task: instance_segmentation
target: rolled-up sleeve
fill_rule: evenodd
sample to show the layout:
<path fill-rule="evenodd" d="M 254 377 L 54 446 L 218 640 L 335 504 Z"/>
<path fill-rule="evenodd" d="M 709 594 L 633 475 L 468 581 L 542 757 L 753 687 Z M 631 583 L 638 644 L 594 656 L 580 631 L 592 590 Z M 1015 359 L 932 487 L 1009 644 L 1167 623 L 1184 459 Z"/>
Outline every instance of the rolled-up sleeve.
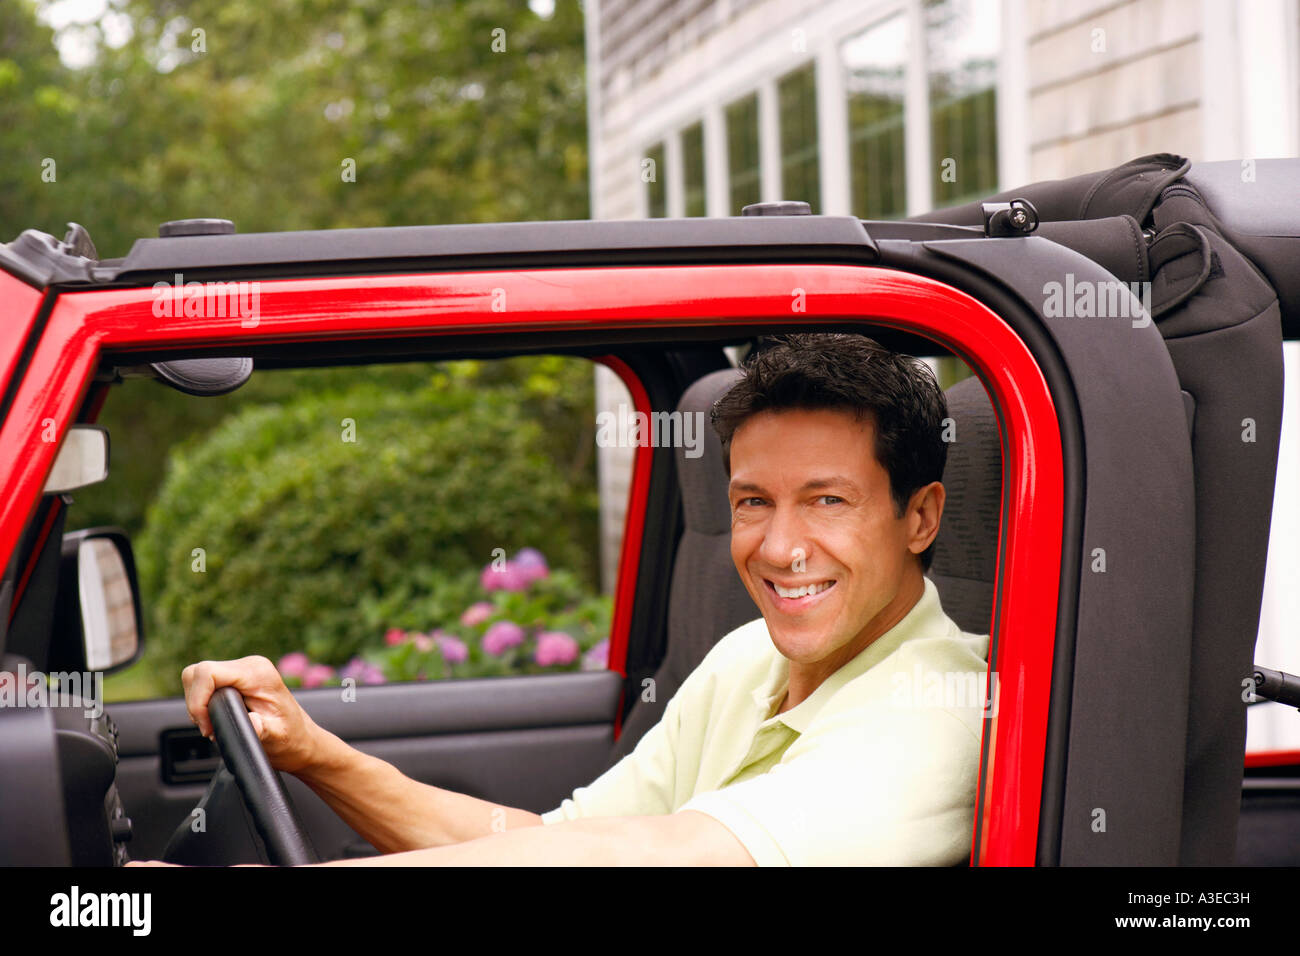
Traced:
<path fill-rule="evenodd" d="M 680 808 L 705 813 L 729 828 L 759 865 L 953 865 L 969 854 L 981 742 L 965 721 L 943 709 L 918 707 L 903 710 L 875 707 L 846 710 L 819 720 L 787 752 L 779 764 L 759 776 L 693 797 Z"/>

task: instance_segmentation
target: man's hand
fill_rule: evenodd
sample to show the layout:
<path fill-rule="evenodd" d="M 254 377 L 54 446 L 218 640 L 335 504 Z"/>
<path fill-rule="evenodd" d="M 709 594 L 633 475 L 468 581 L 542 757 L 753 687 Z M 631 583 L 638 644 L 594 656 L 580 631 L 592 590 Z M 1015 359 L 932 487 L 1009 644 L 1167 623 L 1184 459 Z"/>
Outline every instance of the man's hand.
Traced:
<path fill-rule="evenodd" d="M 212 695 L 219 687 L 232 686 L 241 693 L 250 712 L 250 720 L 273 768 L 294 774 L 313 765 L 324 733 L 296 701 L 271 661 L 261 656 L 251 656 L 231 661 L 205 661 L 185 667 L 181 674 L 188 713 L 205 737 L 214 738 L 208 708 Z"/>

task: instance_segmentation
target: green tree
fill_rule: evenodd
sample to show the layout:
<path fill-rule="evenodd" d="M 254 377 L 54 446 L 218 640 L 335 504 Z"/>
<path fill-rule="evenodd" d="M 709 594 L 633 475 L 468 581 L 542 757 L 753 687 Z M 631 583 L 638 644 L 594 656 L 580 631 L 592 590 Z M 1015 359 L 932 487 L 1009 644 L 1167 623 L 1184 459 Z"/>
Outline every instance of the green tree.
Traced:
<path fill-rule="evenodd" d="M 34 227 L 61 237 L 69 220 L 87 226 L 102 257 L 126 254 L 135 238 L 153 236 L 161 220 L 199 216 L 230 218 L 241 232 L 587 217 L 586 133 L 582 16 L 577 0 L 560 0 L 545 20 L 516 0 L 465 0 L 401 4 L 271 0 L 122 2 L 108 12 L 130 21 L 129 42 L 112 49 L 98 33 L 95 63 L 79 70 L 64 66 L 32 0 L 0 0 L 0 242 Z M 170 444 L 205 431 L 245 403 L 287 398 L 298 379 L 259 377 L 233 396 L 197 399 L 151 384 L 113 390 L 101 420 L 113 433 L 113 477 L 108 485 L 81 492 L 70 519 L 74 526 L 113 523 L 138 532 Z M 42 180 L 44 159 L 54 160 L 54 181 Z M 352 369 L 350 384 L 369 373 Z"/>
<path fill-rule="evenodd" d="M 103 256 L 123 255 L 135 238 L 154 235 L 160 220 L 198 216 L 232 218 L 241 232 L 440 223 L 582 218 L 588 215 L 582 14 L 576 0 L 560 0 L 546 20 L 515 0 L 471 0 L 393 5 L 377 2 L 254 0 L 125 1 L 132 37 L 117 50 L 100 41 L 93 66 L 71 71 L 57 61 L 48 28 L 38 24 L 28 0 L 4 0 L 0 10 L 0 156 L 4 156 L 0 219 L 10 236 L 29 226 L 60 235 L 68 219 L 86 224 Z M 58 183 L 41 182 L 41 158 L 57 161 Z"/>

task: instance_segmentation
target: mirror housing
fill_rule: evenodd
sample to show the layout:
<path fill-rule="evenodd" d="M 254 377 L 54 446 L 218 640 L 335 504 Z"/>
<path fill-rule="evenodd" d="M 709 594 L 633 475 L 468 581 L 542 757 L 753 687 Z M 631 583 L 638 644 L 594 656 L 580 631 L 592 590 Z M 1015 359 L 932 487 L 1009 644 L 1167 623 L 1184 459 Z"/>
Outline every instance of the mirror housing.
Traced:
<path fill-rule="evenodd" d="M 108 477 L 109 455 L 109 435 L 107 427 L 79 424 L 71 427 L 67 433 L 44 486 L 43 493 L 47 495 L 65 493 L 103 481 Z"/>
<path fill-rule="evenodd" d="M 103 527 L 65 533 L 62 542 L 59 582 L 59 598 L 49 665 L 64 670 L 110 672 L 125 668 L 139 659 L 143 648 L 143 633 L 139 589 L 132 549 L 126 533 L 120 529 Z"/>

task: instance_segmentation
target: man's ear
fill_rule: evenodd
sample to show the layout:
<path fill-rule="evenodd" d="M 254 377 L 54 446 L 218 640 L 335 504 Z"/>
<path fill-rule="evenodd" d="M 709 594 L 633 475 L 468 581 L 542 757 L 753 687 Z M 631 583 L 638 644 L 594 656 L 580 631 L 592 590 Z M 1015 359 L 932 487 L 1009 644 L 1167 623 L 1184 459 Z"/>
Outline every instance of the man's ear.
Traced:
<path fill-rule="evenodd" d="M 907 514 L 909 535 L 908 548 L 913 554 L 921 555 L 937 537 L 947 492 L 941 482 L 935 481 L 916 490 L 909 500 Z"/>

